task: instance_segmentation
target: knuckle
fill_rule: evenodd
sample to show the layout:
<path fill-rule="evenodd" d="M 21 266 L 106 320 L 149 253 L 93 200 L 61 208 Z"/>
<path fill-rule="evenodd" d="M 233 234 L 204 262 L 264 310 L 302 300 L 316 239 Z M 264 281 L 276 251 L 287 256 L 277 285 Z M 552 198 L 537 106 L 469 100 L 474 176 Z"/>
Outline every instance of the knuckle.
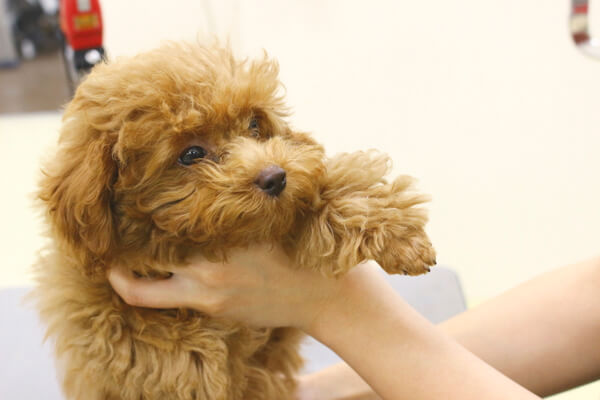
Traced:
<path fill-rule="evenodd" d="M 218 288 L 224 286 L 228 278 L 228 275 L 224 268 L 211 268 L 204 271 L 202 275 L 202 280 L 205 285 L 212 288 Z"/>
<path fill-rule="evenodd" d="M 204 304 L 204 308 L 207 313 L 213 315 L 219 315 L 224 313 L 227 309 L 228 304 L 227 300 L 223 297 L 219 296 L 214 296 Z"/>
<path fill-rule="evenodd" d="M 121 296 L 125 302 L 129 305 L 133 306 L 137 306 L 141 304 L 142 300 L 140 296 L 136 293 L 131 290 L 126 290 Z"/>

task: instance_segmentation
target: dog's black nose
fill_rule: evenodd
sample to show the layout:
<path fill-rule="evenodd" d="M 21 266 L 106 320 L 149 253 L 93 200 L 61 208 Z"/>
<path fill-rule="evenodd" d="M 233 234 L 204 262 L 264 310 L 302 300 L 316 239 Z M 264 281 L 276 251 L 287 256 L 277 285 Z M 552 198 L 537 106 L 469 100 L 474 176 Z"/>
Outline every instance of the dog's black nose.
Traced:
<path fill-rule="evenodd" d="M 258 187 L 266 193 L 271 196 L 278 196 L 284 189 L 286 185 L 286 172 L 280 167 L 275 165 L 271 165 L 262 170 L 256 178 L 255 183 Z"/>

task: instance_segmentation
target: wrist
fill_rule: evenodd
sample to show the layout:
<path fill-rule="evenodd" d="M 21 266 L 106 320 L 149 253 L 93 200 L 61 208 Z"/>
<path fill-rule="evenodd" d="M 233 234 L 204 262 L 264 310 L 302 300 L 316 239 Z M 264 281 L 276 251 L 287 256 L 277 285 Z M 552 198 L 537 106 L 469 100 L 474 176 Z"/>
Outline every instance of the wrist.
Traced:
<path fill-rule="evenodd" d="M 336 289 L 331 291 L 331 295 L 318 307 L 312 317 L 305 326 L 300 328 L 306 333 L 325 344 L 331 347 L 339 337 L 343 337 L 345 331 L 354 330 L 357 326 L 363 324 L 370 318 L 381 311 L 381 302 L 386 300 L 386 296 L 382 296 L 382 290 L 390 289 L 382 276 L 377 265 L 373 263 L 358 265 L 346 275 L 336 280 Z"/>

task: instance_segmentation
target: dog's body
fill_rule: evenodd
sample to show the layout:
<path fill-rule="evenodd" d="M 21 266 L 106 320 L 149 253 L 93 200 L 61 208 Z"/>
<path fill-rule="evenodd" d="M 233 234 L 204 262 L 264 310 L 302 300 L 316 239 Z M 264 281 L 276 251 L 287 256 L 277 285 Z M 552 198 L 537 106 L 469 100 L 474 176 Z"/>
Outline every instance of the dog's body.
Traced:
<path fill-rule="evenodd" d="M 52 243 L 37 265 L 39 310 L 56 345 L 66 395 L 71 399 L 101 400 L 114 399 L 293 399 L 294 375 L 302 363 L 296 351 L 302 334 L 292 328 L 258 329 L 212 318 L 192 310 L 152 310 L 128 306 L 113 291 L 106 278 L 106 267 L 117 263 L 143 275 L 165 274 L 171 265 L 181 265 L 192 252 L 199 252 L 212 261 L 224 260 L 229 249 L 265 242 L 280 245 L 298 267 L 316 269 L 332 277 L 365 260 L 374 259 L 389 273 L 419 274 L 435 263 L 434 252 L 424 232 L 425 211 L 415 206 L 426 200 L 411 191 L 411 178 L 401 177 L 387 184 L 388 158 L 375 152 L 347 154 L 327 159 L 322 148 L 307 135 L 291 130 L 283 118 L 287 112 L 279 94 L 278 65 L 266 58 L 253 62 L 235 60 L 227 49 L 173 44 L 139 56 L 96 68 L 80 87 L 66 110 L 57 158 L 46 167 L 39 196 L 44 202 Z"/>

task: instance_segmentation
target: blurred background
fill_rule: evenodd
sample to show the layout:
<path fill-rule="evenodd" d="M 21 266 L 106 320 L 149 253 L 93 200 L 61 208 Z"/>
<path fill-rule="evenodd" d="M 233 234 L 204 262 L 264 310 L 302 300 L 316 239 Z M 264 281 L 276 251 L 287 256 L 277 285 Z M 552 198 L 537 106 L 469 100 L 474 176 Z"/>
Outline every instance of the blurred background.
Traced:
<path fill-rule="evenodd" d="M 468 303 L 474 305 L 547 270 L 600 254 L 600 63 L 575 44 L 594 47 L 593 34 L 600 31 L 600 6 L 588 9 L 591 23 L 570 17 L 572 4 L 567 0 L 528 3 L 520 0 L 339 1 L 177 0 L 168 1 L 102 0 L 102 21 L 82 20 L 83 25 L 103 24 L 102 46 L 92 55 L 80 53 L 61 36 L 57 1 L 0 0 L 0 164 L 2 179 L 0 218 L 0 287 L 31 285 L 29 270 L 43 241 L 42 228 L 31 201 L 42 159 L 52 151 L 60 124 L 61 110 L 88 63 L 130 55 L 158 46 L 163 40 L 205 40 L 215 35 L 228 41 L 240 56 L 257 55 L 264 49 L 279 60 L 295 127 L 311 132 L 331 153 L 376 148 L 389 153 L 394 161 L 394 173 L 417 176 L 421 190 L 431 194 L 429 232 L 442 264 L 451 266 L 459 273 Z M 600 386 L 596 384 L 554 397 L 558 399 L 600 399 Z M 573 41 L 572 29 L 590 33 Z"/>

